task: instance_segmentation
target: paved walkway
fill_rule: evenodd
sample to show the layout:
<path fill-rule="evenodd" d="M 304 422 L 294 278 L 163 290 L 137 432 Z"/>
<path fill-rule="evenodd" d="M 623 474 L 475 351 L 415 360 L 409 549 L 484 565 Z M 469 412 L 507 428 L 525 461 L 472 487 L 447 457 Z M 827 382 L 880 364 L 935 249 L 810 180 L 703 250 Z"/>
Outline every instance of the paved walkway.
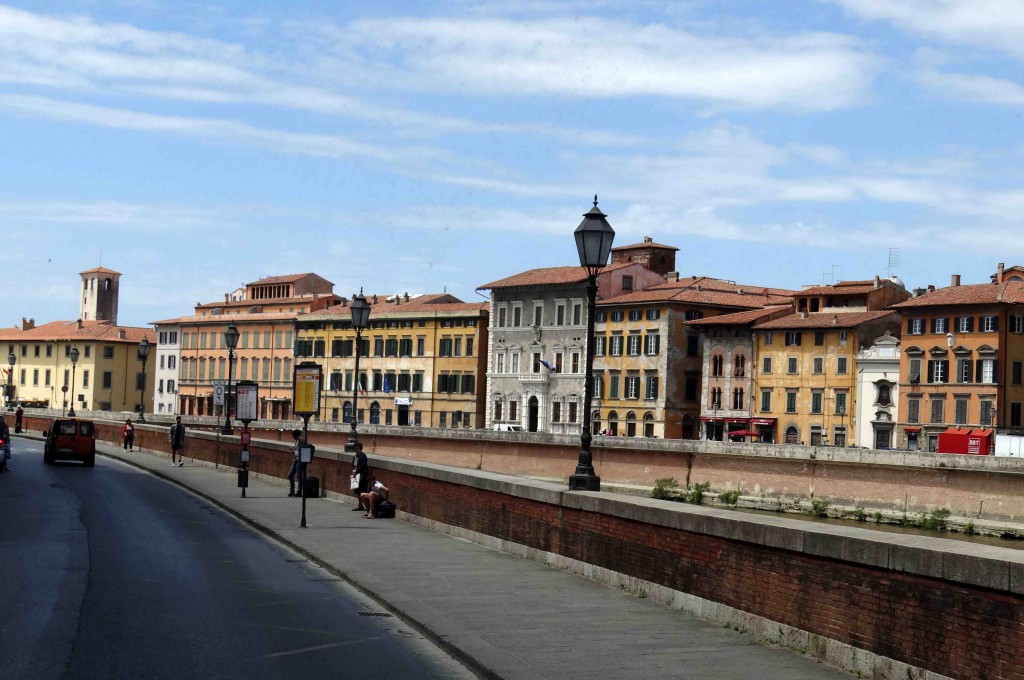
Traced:
<path fill-rule="evenodd" d="M 638 677 L 730 680 L 780 678 L 791 680 L 848 678 L 846 674 L 785 649 L 759 645 L 740 634 L 580 577 L 396 520 L 368 520 L 353 509 L 352 499 L 307 499 L 307 529 L 299 528 L 301 499 L 287 497 L 285 481 L 251 479 L 246 500 L 239 497 L 234 470 L 186 459 L 185 467 L 172 468 L 167 453 L 129 453 L 113 446 L 99 445 L 99 452 L 152 472 L 194 491 L 331 570 L 398 614 L 483 677 L 511 680 L 546 678 L 562 680 L 634 680 Z M 401 489 L 391 492 L 400 505 Z"/>

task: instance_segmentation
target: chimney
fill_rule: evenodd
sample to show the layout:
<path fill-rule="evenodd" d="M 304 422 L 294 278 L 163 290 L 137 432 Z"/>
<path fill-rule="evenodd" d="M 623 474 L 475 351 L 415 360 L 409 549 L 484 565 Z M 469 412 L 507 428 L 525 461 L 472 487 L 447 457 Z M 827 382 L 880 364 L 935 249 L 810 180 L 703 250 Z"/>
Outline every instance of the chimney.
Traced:
<path fill-rule="evenodd" d="M 82 319 L 79 318 L 77 321 L 77 327 L 78 329 L 82 329 L 83 328 L 83 324 Z"/>
<path fill-rule="evenodd" d="M 807 312 L 805 311 L 801 311 L 799 314 L 801 319 L 806 319 L 807 317 Z"/>
<path fill-rule="evenodd" d="M 408 292 L 405 292 L 404 295 L 405 302 L 409 302 L 410 298 Z"/>
<path fill-rule="evenodd" d="M 646 244 L 652 243 L 653 241 L 652 237 L 648 236 L 645 235 L 643 238 L 643 242 Z"/>
<path fill-rule="evenodd" d="M 1002 283 L 1004 278 L 1004 263 L 1000 262 L 997 267 L 996 283 Z"/>
<path fill-rule="evenodd" d="M 34 319 L 27 319 L 23 317 L 22 321 L 21 331 L 32 330 L 35 326 Z"/>
<path fill-rule="evenodd" d="M 951 286 L 960 286 L 961 275 L 959 274 L 953 274 L 951 277 Z"/>
<path fill-rule="evenodd" d="M 679 272 L 675 271 L 669 272 L 665 275 L 666 280 L 670 282 L 677 282 L 679 279 Z"/>
<path fill-rule="evenodd" d="M 880 277 L 877 275 L 875 275 L 874 280 L 874 288 L 876 289 L 880 287 Z"/>
<path fill-rule="evenodd" d="M 372 299 L 372 304 L 374 305 L 378 304 L 378 300 L 377 295 L 374 295 Z"/>
<path fill-rule="evenodd" d="M 229 303 L 230 301 L 230 293 L 225 293 L 224 296 L 224 300 L 225 304 Z"/>
<path fill-rule="evenodd" d="M 927 287 L 927 292 L 929 292 L 930 293 L 935 291 L 935 289 L 936 289 L 934 284 L 929 284 Z"/>
<path fill-rule="evenodd" d="M 838 324 L 838 319 L 837 315 L 833 315 L 832 320 L 832 325 L 835 326 Z"/>

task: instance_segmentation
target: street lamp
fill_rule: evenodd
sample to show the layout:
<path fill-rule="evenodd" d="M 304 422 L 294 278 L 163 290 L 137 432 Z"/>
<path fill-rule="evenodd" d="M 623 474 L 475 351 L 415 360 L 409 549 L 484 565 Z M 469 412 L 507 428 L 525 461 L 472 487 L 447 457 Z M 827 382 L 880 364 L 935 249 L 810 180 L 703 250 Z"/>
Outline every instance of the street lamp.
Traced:
<path fill-rule="evenodd" d="M 13 390 L 13 373 L 17 358 L 15 354 L 12 350 L 8 356 L 9 367 L 7 396 L 8 402 L 8 411 L 14 411 L 13 402 L 14 393 Z"/>
<path fill-rule="evenodd" d="M 146 383 L 146 366 L 148 355 L 152 346 L 146 337 L 139 344 L 137 348 L 138 357 L 142 364 L 142 379 L 140 385 L 140 410 L 138 422 L 145 422 L 144 412 L 145 410 L 145 395 L 144 395 Z"/>
<path fill-rule="evenodd" d="M 75 417 L 74 405 L 75 395 L 76 366 L 79 358 L 79 351 L 76 347 L 72 347 L 69 352 L 69 356 L 73 365 L 71 392 L 71 406 L 68 412 L 68 417 Z"/>
<path fill-rule="evenodd" d="M 353 452 L 358 442 L 357 427 L 357 416 L 358 412 L 357 405 L 360 386 L 359 369 L 359 361 L 361 353 L 361 334 L 367 327 L 371 309 L 364 296 L 361 288 L 359 294 L 353 297 L 351 308 L 351 322 L 356 335 L 355 344 L 355 361 L 352 416 L 349 438 L 345 446 L 346 452 Z"/>
<path fill-rule="evenodd" d="M 597 206 L 597 196 L 595 195 L 592 209 L 588 211 L 574 233 L 581 266 L 585 268 L 588 276 L 587 289 L 587 324 L 584 399 L 583 412 L 590 414 L 593 394 L 594 329 L 596 308 L 597 277 L 601 269 L 607 265 L 614 236 L 614 231 Z M 590 421 L 586 421 L 581 430 L 581 446 L 575 474 L 571 475 L 569 481 L 569 490 L 600 491 L 600 479 L 594 470 L 590 448 L 592 438 Z"/>
<path fill-rule="evenodd" d="M 222 432 L 224 434 L 229 435 L 233 434 L 231 423 L 230 399 L 232 386 L 233 370 L 234 350 L 237 346 L 240 333 L 234 325 L 230 325 L 224 334 L 224 342 L 228 349 L 228 378 L 227 389 L 225 395 L 225 421 Z"/>
<path fill-rule="evenodd" d="M 844 447 L 847 445 L 848 439 L 847 434 L 845 428 L 845 416 L 847 412 L 846 406 L 840 406 L 839 411 L 841 418 L 841 428 L 843 435 L 843 439 L 842 443 Z M 838 445 L 838 442 L 835 443 Z"/>

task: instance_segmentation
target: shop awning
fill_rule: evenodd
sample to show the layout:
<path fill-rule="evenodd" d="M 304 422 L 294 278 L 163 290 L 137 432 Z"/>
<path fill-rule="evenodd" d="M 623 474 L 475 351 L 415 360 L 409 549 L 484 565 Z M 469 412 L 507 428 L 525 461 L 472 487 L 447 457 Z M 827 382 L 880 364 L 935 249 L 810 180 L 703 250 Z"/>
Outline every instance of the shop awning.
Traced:
<path fill-rule="evenodd" d="M 921 427 L 906 427 L 905 426 L 904 431 L 908 433 L 917 433 L 921 431 Z"/>
<path fill-rule="evenodd" d="M 774 418 L 754 418 L 750 420 L 750 425 L 770 426 L 774 426 L 776 419 Z"/>

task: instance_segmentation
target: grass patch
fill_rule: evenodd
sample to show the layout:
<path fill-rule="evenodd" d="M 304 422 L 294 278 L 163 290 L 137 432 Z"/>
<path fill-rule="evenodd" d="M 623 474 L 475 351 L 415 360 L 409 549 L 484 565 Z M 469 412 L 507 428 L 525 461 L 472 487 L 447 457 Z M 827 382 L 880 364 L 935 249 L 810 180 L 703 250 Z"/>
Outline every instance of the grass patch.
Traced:
<path fill-rule="evenodd" d="M 944 531 L 947 525 L 947 520 L 950 514 L 948 509 L 943 508 L 935 510 L 927 514 L 921 521 L 922 528 L 931 530 Z"/>
<path fill-rule="evenodd" d="M 671 500 L 678 500 L 678 481 L 673 477 L 656 479 L 655 485 L 652 491 L 651 496 L 656 499 Z"/>
<path fill-rule="evenodd" d="M 811 499 L 812 514 L 819 517 L 827 517 L 829 508 L 831 507 L 831 501 L 827 499 Z"/>
<path fill-rule="evenodd" d="M 684 502 L 695 504 L 701 504 L 703 500 L 705 493 L 710 490 L 710 482 L 704 482 L 695 484 L 685 492 L 683 498 Z"/>
<path fill-rule="evenodd" d="M 737 490 L 732 491 L 726 491 L 719 494 L 718 497 L 719 501 L 728 505 L 737 505 L 741 493 Z"/>

